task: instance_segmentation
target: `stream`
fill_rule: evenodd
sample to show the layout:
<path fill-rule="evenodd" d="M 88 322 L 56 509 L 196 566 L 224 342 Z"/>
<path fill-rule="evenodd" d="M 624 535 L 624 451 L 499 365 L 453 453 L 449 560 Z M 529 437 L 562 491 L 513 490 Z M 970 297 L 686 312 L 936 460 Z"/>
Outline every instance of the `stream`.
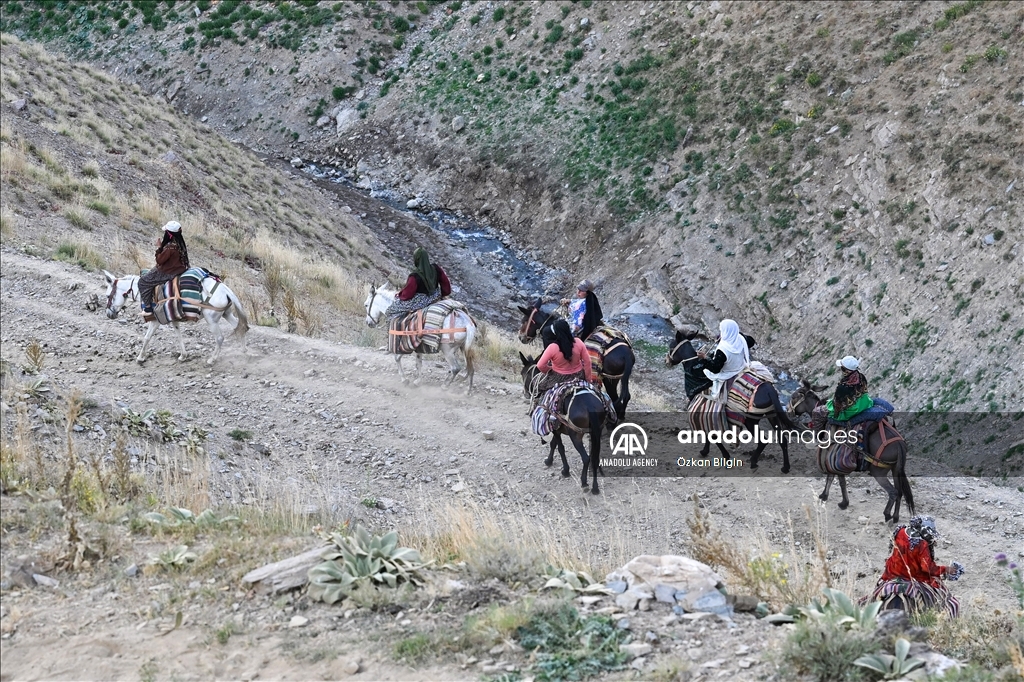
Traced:
<path fill-rule="evenodd" d="M 496 280 L 509 302 L 503 306 L 497 305 L 493 294 L 475 294 L 465 289 L 457 293 L 492 323 L 508 328 L 519 320 L 518 305 L 524 305 L 538 297 L 553 301 L 567 296 L 574 283 L 570 273 L 563 269 L 549 266 L 533 258 L 524 250 L 515 245 L 509 233 L 478 222 L 458 213 L 432 207 L 409 207 L 406 196 L 389 189 L 364 189 L 335 168 L 323 168 L 306 162 L 300 171 L 348 202 L 356 195 L 384 205 L 411 223 L 426 225 L 437 241 L 450 245 L 455 252 L 464 251 L 483 277 Z M 665 372 L 664 357 L 674 338 L 674 328 L 667 318 L 652 314 L 606 314 L 606 321 L 628 334 L 633 341 L 638 358 L 638 370 L 642 373 L 656 373 L 664 388 L 672 393 L 681 392 L 682 372 L 679 368 Z M 360 215 L 380 238 L 398 251 L 414 239 L 408 235 L 396 235 L 396 221 L 373 220 L 372 209 L 367 209 Z M 776 384 L 784 403 L 800 383 L 788 373 L 775 366 L 770 366 L 777 378 Z M 401 244 L 396 244 L 396 236 L 402 236 Z"/>

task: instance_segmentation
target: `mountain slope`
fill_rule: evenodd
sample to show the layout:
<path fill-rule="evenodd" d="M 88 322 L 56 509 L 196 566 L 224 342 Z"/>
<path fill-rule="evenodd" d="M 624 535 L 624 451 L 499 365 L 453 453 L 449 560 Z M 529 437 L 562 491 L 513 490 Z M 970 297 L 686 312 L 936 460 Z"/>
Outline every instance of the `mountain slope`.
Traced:
<path fill-rule="evenodd" d="M 1021 237 L 1022 117 L 1022 9 L 1012 2 L 962 3 L 465 3 L 200 3 L 192 13 L 122 3 L 124 28 L 104 30 L 83 20 L 58 33 L 52 19 L 4 16 L 4 29 L 45 38 L 102 64 L 256 148 L 337 164 L 367 187 L 387 187 L 484 217 L 551 262 L 600 279 L 609 308 L 680 315 L 713 327 L 722 316 L 735 316 L 769 354 L 806 375 L 826 380 L 838 356 L 860 354 L 879 390 L 907 407 L 1018 409 L 1024 389 L 1004 359 L 1020 353 L 1024 334 Z"/>

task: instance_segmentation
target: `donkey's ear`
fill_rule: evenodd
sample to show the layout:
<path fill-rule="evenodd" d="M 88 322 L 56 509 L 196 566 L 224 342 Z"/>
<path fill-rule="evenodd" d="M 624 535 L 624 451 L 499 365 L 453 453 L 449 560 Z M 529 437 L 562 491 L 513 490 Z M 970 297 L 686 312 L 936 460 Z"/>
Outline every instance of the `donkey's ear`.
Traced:
<path fill-rule="evenodd" d="M 540 309 L 543 304 L 542 298 L 538 297 L 533 303 L 533 307 Z"/>
<path fill-rule="evenodd" d="M 102 270 L 104 277 L 108 284 L 111 284 L 116 278 L 109 272 L 105 270 Z"/>
<path fill-rule="evenodd" d="M 822 385 L 820 386 L 814 386 L 810 389 L 814 391 L 814 392 L 819 393 L 828 389 L 828 385 Z"/>
<path fill-rule="evenodd" d="M 525 357 L 521 351 L 520 350 L 519 355 L 519 356 L 524 366 L 528 366 L 530 363 L 526 357 Z"/>
<path fill-rule="evenodd" d="M 675 334 L 674 339 L 676 343 L 680 342 L 681 341 L 685 338 L 683 332 L 679 330 L 675 330 Z"/>
<path fill-rule="evenodd" d="M 522 314 L 527 315 L 530 313 L 530 309 L 523 306 L 518 306 L 518 308 L 521 312 Z"/>
<path fill-rule="evenodd" d="M 800 382 L 803 387 L 804 388 L 808 390 L 812 390 L 810 382 L 806 379 L 801 379 Z"/>

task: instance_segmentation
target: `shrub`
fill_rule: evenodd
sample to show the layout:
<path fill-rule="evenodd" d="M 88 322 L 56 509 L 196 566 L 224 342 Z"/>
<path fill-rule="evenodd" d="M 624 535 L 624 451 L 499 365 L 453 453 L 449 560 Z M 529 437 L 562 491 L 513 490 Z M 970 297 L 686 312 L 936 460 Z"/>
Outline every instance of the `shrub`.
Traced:
<path fill-rule="evenodd" d="M 822 77 L 816 72 L 810 72 L 806 78 L 806 82 L 810 87 L 815 88 L 819 87 L 823 81 Z"/>
<path fill-rule="evenodd" d="M 466 556 L 467 569 L 472 577 L 481 580 L 495 578 L 509 584 L 524 583 L 542 574 L 545 567 L 544 556 L 534 548 L 517 546 L 505 538 L 490 537 L 477 540 Z"/>
<path fill-rule="evenodd" d="M 357 525 L 351 535 L 346 536 L 335 532 L 330 537 L 334 547 L 327 549 L 321 556 L 326 560 L 309 571 L 310 584 L 308 593 L 311 598 L 332 604 L 344 598 L 361 584 L 395 586 L 402 583 L 422 584 L 418 571 L 425 566 L 418 551 L 398 546 L 398 535 L 396 531 L 392 531 L 383 536 L 372 536 L 361 525 Z"/>
<path fill-rule="evenodd" d="M 797 674 L 808 675 L 819 682 L 856 682 L 872 679 L 867 670 L 854 665 L 854 661 L 877 650 L 877 645 L 871 632 L 858 629 L 850 629 L 835 620 L 827 618 L 807 618 L 797 622 L 793 631 L 786 640 L 782 650 L 782 662 L 784 667 Z"/>

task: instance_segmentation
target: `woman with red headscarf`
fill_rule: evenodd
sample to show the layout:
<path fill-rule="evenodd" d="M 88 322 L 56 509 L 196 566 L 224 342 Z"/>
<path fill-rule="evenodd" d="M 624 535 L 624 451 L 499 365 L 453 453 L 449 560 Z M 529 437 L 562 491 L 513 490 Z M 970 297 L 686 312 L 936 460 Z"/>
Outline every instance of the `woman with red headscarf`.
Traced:
<path fill-rule="evenodd" d="M 956 581 L 964 572 L 963 566 L 956 562 L 948 566 L 936 564 L 934 557 L 934 542 L 939 537 L 933 517 L 917 516 L 911 519 L 909 525 L 897 527 L 891 542 L 891 556 L 886 560 L 885 568 L 872 595 L 862 601 L 883 601 L 882 609 L 900 609 L 911 612 L 933 609 L 944 609 L 952 617 L 959 616 L 959 602 L 939 580 Z"/>

